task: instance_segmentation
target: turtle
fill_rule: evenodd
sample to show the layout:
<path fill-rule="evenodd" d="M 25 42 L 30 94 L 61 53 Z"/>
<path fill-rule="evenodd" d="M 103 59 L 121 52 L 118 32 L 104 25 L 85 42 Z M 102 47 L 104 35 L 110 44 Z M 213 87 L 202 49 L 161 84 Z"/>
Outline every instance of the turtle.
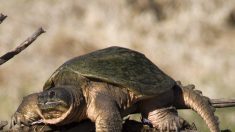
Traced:
<path fill-rule="evenodd" d="M 190 108 L 197 112 L 204 120 L 211 132 L 220 132 L 218 119 L 214 114 L 215 110 L 212 106 L 209 98 L 202 95 L 201 91 L 195 89 L 195 85 L 190 85 L 185 87 L 164 72 L 143 54 L 137 51 L 126 48 L 115 46 L 95 51 L 70 59 L 60 66 L 49 78 L 45 83 L 43 87 L 43 91 L 36 94 L 38 99 L 32 103 L 28 103 L 27 99 L 19 107 L 16 114 L 13 117 L 13 124 L 18 122 L 28 125 L 42 122 L 46 124 L 63 125 L 88 119 L 95 123 L 96 131 L 99 132 L 103 131 L 108 132 L 120 132 L 122 129 L 122 118 L 133 113 L 141 113 L 143 121 L 150 123 L 154 127 L 162 131 L 178 131 L 186 121 L 177 114 L 177 109 L 186 108 Z M 32 111 L 30 116 L 23 110 L 30 105 L 39 110 Z"/>

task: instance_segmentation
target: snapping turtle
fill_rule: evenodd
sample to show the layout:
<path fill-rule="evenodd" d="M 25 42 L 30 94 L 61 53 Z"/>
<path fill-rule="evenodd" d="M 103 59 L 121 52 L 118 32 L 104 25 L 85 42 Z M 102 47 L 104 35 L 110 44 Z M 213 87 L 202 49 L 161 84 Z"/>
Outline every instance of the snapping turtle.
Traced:
<path fill-rule="evenodd" d="M 105 49 L 100 50 L 74 58 L 66 62 L 56 70 L 46 82 L 41 93 L 38 93 L 38 97 L 36 103 L 39 109 L 39 113 L 34 111 L 30 120 L 23 118 L 18 118 L 20 113 L 21 117 L 30 116 L 26 113 L 22 112 L 28 104 L 23 102 L 18 109 L 18 115 L 13 115 L 13 124 L 18 122 L 28 124 L 33 124 L 41 122 L 48 124 L 64 125 L 73 122 L 78 122 L 82 120 L 89 119 L 95 123 L 96 131 L 106 131 L 119 132 L 122 128 L 122 117 L 123 117 L 131 113 L 141 113 L 143 118 L 148 120 L 155 128 L 162 130 L 179 130 L 182 126 L 184 120 L 178 116 L 176 109 L 188 107 L 196 111 L 205 121 L 211 132 L 219 132 L 219 127 L 217 119 L 214 115 L 214 110 L 211 106 L 209 99 L 201 95 L 200 91 L 195 90 L 193 85 L 189 88 L 183 87 L 178 83 L 162 71 L 141 53 L 129 49 L 118 47 L 110 47 Z"/>

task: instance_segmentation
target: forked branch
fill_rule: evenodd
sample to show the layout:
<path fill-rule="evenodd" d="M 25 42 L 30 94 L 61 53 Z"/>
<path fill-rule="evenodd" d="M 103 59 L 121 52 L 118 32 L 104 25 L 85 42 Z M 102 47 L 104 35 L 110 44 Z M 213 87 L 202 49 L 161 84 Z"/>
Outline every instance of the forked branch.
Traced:
<path fill-rule="evenodd" d="M 43 28 L 39 28 L 35 33 L 24 41 L 17 47 L 13 50 L 9 52 L 8 52 L 2 56 L 0 58 L 0 65 L 1 65 L 6 62 L 12 58 L 16 55 L 18 54 L 25 49 L 33 42 L 37 39 L 38 36 L 45 32 Z"/>

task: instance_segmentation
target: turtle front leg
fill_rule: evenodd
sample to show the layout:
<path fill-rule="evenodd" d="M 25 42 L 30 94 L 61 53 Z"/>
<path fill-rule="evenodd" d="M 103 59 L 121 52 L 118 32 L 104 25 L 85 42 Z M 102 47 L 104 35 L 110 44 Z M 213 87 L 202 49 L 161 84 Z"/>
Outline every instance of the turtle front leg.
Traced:
<path fill-rule="evenodd" d="M 103 95 L 97 95 L 96 97 L 92 99 L 89 106 L 88 107 L 87 114 L 89 119 L 91 119 L 94 123 L 95 121 L 96 132 L 121 132 L 122 130 L 122 119 L 116 103 L 115 101 L 111 99 L 107 96 Z"/>
<path fill-rule="evenodd" d="M 105 111 L 105 110 L 101 113 L 100 114 L 95 121 L 96 131 L 97 132 L 121 132 L 122 128 L 122 120 L 120 115 L 118 111 L 114 110 L 116 111 Z"/>
<path fill-rule="evenodd" d="M 177 110 L 173 107 L 166 107 L 168 108 L 163 108 L 154 110 L 150 112 L 149 112 L 147 117 L 155 128 L 159 129 L 161 131 L 178 131 L 183 128 L 186 128 L 190 126 L 189 123 L 182 118 L 178 116 Z"/>

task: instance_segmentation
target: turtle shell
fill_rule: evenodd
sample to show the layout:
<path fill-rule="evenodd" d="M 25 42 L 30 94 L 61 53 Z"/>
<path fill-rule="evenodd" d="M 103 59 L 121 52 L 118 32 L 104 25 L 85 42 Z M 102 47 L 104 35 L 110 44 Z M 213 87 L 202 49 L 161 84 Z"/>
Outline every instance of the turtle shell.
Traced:
<path fill-rule="evenodd" d="M 66 62 L 61 66 L 56 71 L 47 82 L 44 87 L 44 89 L 49 88 L 47 84 L 51 84 L 51 81 L 56 78 L 61 78 L 61 72 L 67 71 L 67 78 L 71 74 L 75 75 L 79 74 L 87 78 L 106 82 L 117 85 L 123 88 L 127 88 L 131 91 L 138 95 L 148 95 L 146 96 L 156 95 L 160 94 L 170 89 L 175 85 L 175 81 L 170 77 L 163 72 L 144 55 L 136 51 L 120 47 L 110 47 L 103 49 L 99 50 L 80 56 L 74 58 Z"/>

